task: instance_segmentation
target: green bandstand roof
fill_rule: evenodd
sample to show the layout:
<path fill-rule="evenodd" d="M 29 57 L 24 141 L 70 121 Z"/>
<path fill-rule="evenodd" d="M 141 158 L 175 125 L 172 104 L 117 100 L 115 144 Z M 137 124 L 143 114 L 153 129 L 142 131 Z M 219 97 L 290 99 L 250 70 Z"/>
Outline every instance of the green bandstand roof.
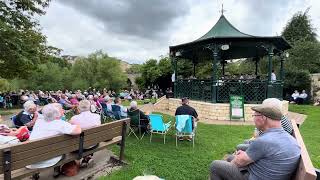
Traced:
<path fill-rule="evenodd" d="M 195 41 L 198 41 L 212 38 L 231 37 L 252 37 L 252 36 L 241 32 L 237 29 L 226 19 L 224 15 L 221 15 L 219 19 L 215 25 L 204 35 L 200 38 Z"/>
<path fill-rule="evenodd" d="M 272 46 L 274 53 L 278 53 L 291 48 L 289 44 L 283 37 L 279 36 L 255 36 L 244 33 L 240 31 L 236 28 L 227 20 L 223 14 L 222 14 L 219 19 L 213 27 L 204 35 L 196 40 L 191 42 L 169 47 L 171 55 L 172 54 L 180 51 L 179 57 L 187 59 L 191 59 L 196 62 L 212 58 L 212 52 L 207 47 L 210 45 L 214 45 L 220 47 L 225 44 L 229 44 L 230 49 L 222 51 L 219 47 L 219 56 L 221 60 L 232 59 L 246 58 L 255 57 L 262 57 L 268 54 L 268 47 Z"/>

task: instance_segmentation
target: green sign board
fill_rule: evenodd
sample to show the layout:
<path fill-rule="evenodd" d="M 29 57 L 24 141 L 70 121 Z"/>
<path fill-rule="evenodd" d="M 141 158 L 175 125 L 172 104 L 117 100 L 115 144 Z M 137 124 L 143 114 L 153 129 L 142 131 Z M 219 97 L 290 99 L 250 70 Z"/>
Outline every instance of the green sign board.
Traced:
<path fill-rule="evenodd" d="M 230 120 L 233 119 L 242 119 L 242 117 L 244 121 L 244 97 L 242 96 L 231 95 L 230 98 Z"/>

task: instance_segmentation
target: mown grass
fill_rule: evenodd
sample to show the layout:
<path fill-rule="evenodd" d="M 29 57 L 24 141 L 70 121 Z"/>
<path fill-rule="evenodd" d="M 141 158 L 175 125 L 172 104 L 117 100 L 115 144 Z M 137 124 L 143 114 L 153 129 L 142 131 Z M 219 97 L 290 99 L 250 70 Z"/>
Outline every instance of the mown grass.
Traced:
<path fill-rule="evenodd" d="M 210 125 L 199 123 L 197 133 L 195 149 L 190 142 L 179 142 L 177 148 L 175 145 L 174 130 L 170 131 L 166 144 L 163 144 L 163 139 L 159 135 L 154 137 L 152 143 L 149 143 L 149 136 L 144 137 L 140 142 L 133 137 L 129 137 L 126 144 L 125 159 L 130 164 L 109 176 L 99 178 L 101 179 L 109 179 L 114 180 L 131 179 L 136 176 L 146 174 L 154 174 L 167 180 L 198 179 L 208 179 L 208 168 L 213 159 L 221 159 L 225 154 L 233 151 L 236 144 L 251 136 L 253 127 L 249 126 Z M 288 110 L 308 115 L 307 120 L 299 127 L 313 164 L 316 168 L 320 168 L 320 133 L 318 133 L 320 129 L 320 108 L 306 105 L 300 106 L 291 104 Z M 174 122 L 173 116 L 163 115 L 165 120 Z M 120 149 L 115 146 L 111 149 L 117 153 Z"/>
<path fill-rule="evenodd" d="M 2 109 L 4 108 L 0 109 L 0 115 L 4 116 L 8 115 L 12 115 L 16 113 L 16 112 L 20 110 L 21 109 Z"/>
<path fill-rule="evenodd" d="M 166 144 L 163 144 L 163 137 L 159 135 L 154 135 L 151 143 L 149 143 L 149 136 L 145 137 L 140 141 L 131 136 L 126 140 L 125 158 L 129 165 L 113 173 L 109 176 L 100 178 L 100 179 L 117 180 L 131 179 L 136 176 L 146 174 L 154 174 L 167 180 L 198 179 L 208 179 L 209 166 L 213 159 L 220 159 L 227 153 L 233 152 L 236 144 L 251 136 L 253 127 L 251 126 L 240 126 L 218 125 L 209 125 L 198 123 L 197 135 L 195 143 L 195 148 L 192 148 L 192 143 L 186 141 L 178 142 L 178 147 L 175 146 L 175 137 L 172 129 L 166 139 Z M 173 116 L 163 115 L 166 121 L 171 120 L 173 124 L 174 122 Z M 115 146 L 111 149 L 117 153 L 120 149 Z"/>

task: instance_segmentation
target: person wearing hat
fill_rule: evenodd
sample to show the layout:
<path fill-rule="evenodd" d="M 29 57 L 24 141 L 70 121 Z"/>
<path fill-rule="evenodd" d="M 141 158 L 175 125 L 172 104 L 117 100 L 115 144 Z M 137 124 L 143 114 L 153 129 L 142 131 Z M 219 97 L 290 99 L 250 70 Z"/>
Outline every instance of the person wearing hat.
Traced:
<path fill-rule="evenodd" d="M 263 133 L 251 143 L 246 151 L 238 150 L 231 162 L 229 162 L 222 160 L 216 160 L 211 163 L 210 168 L 210 179 L 218 180 L 221 179 L 257 179 L 266 180 L 281 179 L 285 180 L 290 178 L 296 169 L 299 162 L 301 152 L 300 148 L 295 139 L 284 130 L 281 126 L 280 120 L 282 116 L 281 109 L 276 105 L 279 100 L 273 98 L 271 101 L 267 99 L 261 105 L 251 108 L 254 112 L 253 116 L 255 125 L 257 129 L 262 131 Z"/>
<path fill-rule="evenodd" d="M 244 151 L 248 148 L 250 143 L 256 138 L 264 132 L 260 130 L 259 131 L 256 127 L 254 131 L 254 136 L 250 139 L 244 140 L 244 143 L 242 144 L 237 145 L 236 149 L 238 150 L 242 150 Z M 287 116 L 283 114 L 280 121 L 282 127 L 285 131 L 291 135 L 293 134 L 293 128 L 291 122 L 291 121 Z M 282 113 L 282 102 L 275 98 L 269 98 L 263 101 L 264 104 L 269 104 L 269 103 L 273 106 L 277 106 L 277 108 L 281 110 Z"/>
<path fill-rule="evenodd" d="M 196 111 L 193 107 L 189 106 L 189 99 L 186 97 L 182 98 L 182 102 L 181 100 L 182 105 L 176 109 L 175 116 L 180 115 L 189 115 L 193 116 L 194 119 L 193 118 L 192 129 L 196 126 L 196 122 L 193 121 L 195 120 L 198 121 L 198 115 Z M 181 141 L 184 139 L 181 137 L 178 139 Z M 191 137 L 187 140 L 191 141 Z"/>

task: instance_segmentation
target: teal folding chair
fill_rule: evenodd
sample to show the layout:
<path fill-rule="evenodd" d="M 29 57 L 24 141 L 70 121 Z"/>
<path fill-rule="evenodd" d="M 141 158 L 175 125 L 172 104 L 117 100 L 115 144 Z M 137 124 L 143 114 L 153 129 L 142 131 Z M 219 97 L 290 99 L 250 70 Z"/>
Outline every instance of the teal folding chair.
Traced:
<path fill-rule="evenodd" d="M 150 127 L 151 125 L 150 134 L 150 144 L 152 140 L 152 134 L 160 134 L 164 136 L 164 145 L 165 143 L 165 137 L 170 128 L 171 124 L 171 121 L 167 123 L 165 123 L 164 124 L 162 115 L 156 114 L 151 114 L 149 115 L 150 121 Z"/>
<path fill-rule="evenodd" d="M 178 143 L 178 137 L 189 137 L 191 136 L 193 144 L 193 148 L 194 147 L 195 135 L 196 130 L 196 126 L 193 127 L 195 128 L 192 128 L 193 124 L 193 116 L 189 115 L 177 115 L 176 118 L 175 129 L 176 127 L 176 147 Z"/>

